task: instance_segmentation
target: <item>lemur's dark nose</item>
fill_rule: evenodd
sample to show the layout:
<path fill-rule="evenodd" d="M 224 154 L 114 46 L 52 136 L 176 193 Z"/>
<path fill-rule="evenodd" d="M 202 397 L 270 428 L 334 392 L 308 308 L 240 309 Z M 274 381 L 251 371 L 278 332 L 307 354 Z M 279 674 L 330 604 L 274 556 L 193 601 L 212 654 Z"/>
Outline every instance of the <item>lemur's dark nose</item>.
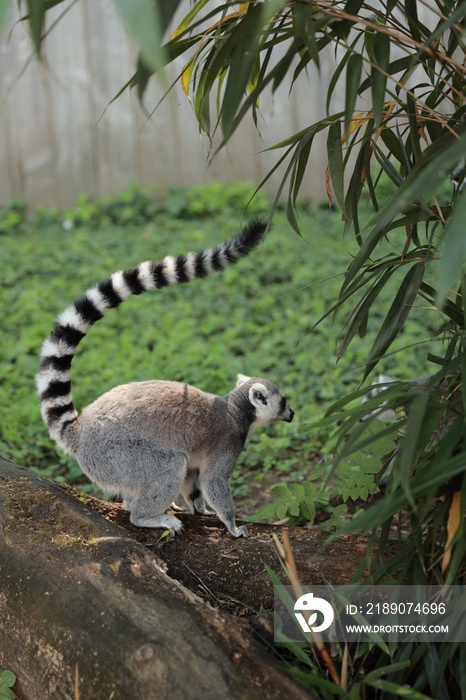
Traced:
<path fill-rule="evenodd" d="M 290 409 L 290 413 L 289 417 L 285 419 L 287 423 L 288 422 L 292 422 L 294 415 L 294 411 Z"/>

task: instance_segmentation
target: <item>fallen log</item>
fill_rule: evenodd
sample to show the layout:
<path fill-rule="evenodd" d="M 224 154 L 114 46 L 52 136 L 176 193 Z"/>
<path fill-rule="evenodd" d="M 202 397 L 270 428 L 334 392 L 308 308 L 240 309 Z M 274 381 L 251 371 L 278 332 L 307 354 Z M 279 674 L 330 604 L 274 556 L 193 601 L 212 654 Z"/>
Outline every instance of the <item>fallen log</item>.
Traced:
<path fill-rule="evenodd" d="M 165 572 L 165 566 L 157 556 L 119 525 L 109 521 L 90 506 L 86 499 L 79 500 L 61 486 L 0 458 L 0 664 L 16 673 L 18 681 L 15 689 L 23 700 L 62 700 L 90 698 L 94 700 L 210 699 L 251 698 L 311 698 L 310 694 L 287 675 L 251 633 L 247 624 L 240 619 L 212 607 Z M 239 557 L 245 541 L 230 540 Z M 146 539 L 157 531 L 141 534 Z"/>

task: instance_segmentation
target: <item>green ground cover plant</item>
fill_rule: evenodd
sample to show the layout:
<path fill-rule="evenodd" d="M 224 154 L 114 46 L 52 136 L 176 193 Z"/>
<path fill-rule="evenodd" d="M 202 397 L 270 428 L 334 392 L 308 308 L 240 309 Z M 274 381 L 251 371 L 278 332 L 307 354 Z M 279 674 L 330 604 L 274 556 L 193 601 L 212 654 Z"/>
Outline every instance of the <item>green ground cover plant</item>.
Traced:
<path fill-rule="evenodd" d="M 309 331 L 330 306 L 341 281 L 338 274 L 347 255 L 338 215 L 325 207 L 303 207 L 300 215 L 303 238 L 290 231 L 284 212 L 279 211 L 261 249 L 239 266 L 207 280 L 131 299 L 94 328 L 80 346 L 73 364 L 73 394 L 77 407 L 82 407 L 116 384 L 153 378 L 166 378 L 191 383 L 211 392 L 226 393 L 234 383 L 237 372 L 273 377 L 286 389 L 298 417 L 291 426 L 276 426 L 253 436 L 233 479 L 235 498 L 249 498 L 254 482 L 271 484 L 289 479 L 301 482 L 313 474 L 320 456 L 330 451 L 328 431 L 309 427 L 350 387 L 357 387 L 372 334 L 337 363 L 335 338 L 344 327 L 345 317 L 341 314 Z M 150 191 L 134 186 L 114 197 L 95 202 L 83 196 L 68 213 L 40 209 L 28 217 L 17 201 L 9 208 L 23 215 L 1 234 L 1 300 L 3 311 L 0 357 L 0 387 L 3 415 L 0 438 L 1 452 L 19 463 L 70 481 L 82 481 L 78 464 L 56 451 L 40 418 L 34 384 L 39 348 L 59 312 L 83 291 L 121 267 L 131 266 L 149 257 L 157 258 L 217 243 L 235 232 L 249 216 L 265 214 L 269 203 L 262 195 L 245 215 L 244 210 L 252 187 L 248 183 L 226 187 L 222 184 Z M 409 321 L 395 351 L 386 360 L 382 369 L 396 378 L 406 379 L 427 370 L 427 348 L 424 342 L 426 325 L 440 322 L 422 308 Z M 407 354 L 401 348 L 414 345 Z M 385 313 L 380 299 L 380 318 Z"/>
<path fill-rule="evenodd" d="M 0 665 L 0 700 L 13 700 L 17 697 L 15 693 L 12 689 L 16 682 L 16 677 L 14 673 L 8 670 L 4 669 Z"/>

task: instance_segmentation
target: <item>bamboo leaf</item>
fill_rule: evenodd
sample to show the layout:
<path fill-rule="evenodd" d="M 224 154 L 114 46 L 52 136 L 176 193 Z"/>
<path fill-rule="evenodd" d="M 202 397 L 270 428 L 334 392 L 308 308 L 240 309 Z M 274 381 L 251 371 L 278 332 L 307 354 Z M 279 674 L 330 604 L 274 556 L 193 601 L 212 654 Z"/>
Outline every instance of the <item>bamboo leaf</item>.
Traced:
<path fill-rule="evenodd" d="M 370 350 L 364 374 L 365 379 L 388 349 L 401 329 L 410 311 L 419 289 L 425 270 L 425 262 L 419 262 L 410 269 L 403 280 L 377 336 Z"/>
<path fill-rule="evenodd" d="M 319 56 L 319 49 L 316 37 L 316 24 L 313 19 L 311 6 L 306 4 L 297 4 L 292 10 L 297 29 L 306 47 L 310 57 L 315 63 L 319 69 L 320 67 Z"/>
<path fill-rule="evenodd" d="M 348 138 L 351 132 L 351 126 L 353 119 L 353 114 L 359 87 L 363 60 L 361 54 L 356 53 L 351 55 L 348 61 L 346 75 L 345 111 L 345 138 Z"/>
<path fill-rule="evenodd" d="M 140 50 L 143 59 L 146 65 L 154 72 L 158 71 L 164 64 L 164 53 L 162 47 L 162 32 L 158 6 L 153 4 L 151 0 L 112 0 L 118 13 L 122 18 L 126 25 L 128 31 L 135 41 Z"/>
<path fill-rule="evenodd" d="M 161 35 L 163 35 L 170 23 L 176 11 L 182 0 L 155 0 L 155 4 L 157 5 L 157 15 L 159 23 L 159 30 Z"/>
<path fill-rule="evenodd" d="M 329 129 L 327 141 L 327 150 L 330 176 L 338 203 L 345 218 L 348 218 L 345 208 L 344 193 L 344 172 L 342 152 L 341 125 L 340 121 L 334 121 L 331 125 Z"/>
<path fill-rule="evenodd" d="M 172 40 L 176 39 L 179 36 L 185 32 L 191 24 L 194 18 L 207 3 L 210 0 L 199 0 L 191 9 L 186 15 L 176 29 L 172 36 Z"/>
<path fill-rule="evenodd" d="M 371 230 L 359 252 L 349 267 L 342 287 L 343 291 L 366 262 L 384 234 L 384 227 L 401 211 L 406 211 L 410 205 L 432 190 L 447 177 L 448 172 L 466 152 L 466 124 L 462 125 L 456 128 L 460 135 L 457 139 L 449 132 L 445 133 L 438 141 L 427 148 L 394 196 L 390 198 L 371 220 L 368 226 Z"/>
<path fill-rule="evenodd" d="M 464 223 L 466 219 L 466 197 L 464 192 L 457 200 L 455 206 L 453 214 L 450 219 L 445 230 L 445 239 L 443 259 L 440 270 L 440 275 L 437 300 L 440 309 L 444 306 L 449 292 L 461 273 L 464 264 L 466 260 L 466 237 L 464 227 Z"/>
<path fill-rule="evenodd" d="M 382 666 L 375 669 L 369 672 L 366 676 L 366 678 L 371 680 L 394 673 L 402 669 L 410 668 L 412 663 L 408 660 L 391 664 L 387 666 Z"/>
<path fill-rule="evenodd" d="M 183 69 L 182 74 L 181 81 L 182 89 L 187 96 L 189 93 L 189 88 L 193 71 L 195 66 L 195 60 L 190 59 Z"/>
<path fill-rule="evenodd" d="M 338 352 L 339 359 L 343 356 L 356 333 L 359 333 L 360 337 L 364 337 L 369 313 L 376 299 L 391 277 L 395 269 L 394 265 L 383 272 L 380 278 L 370 289 L 364 296 L 362 300 L 358 305 L 353 315 L 353 319 Z"/>
<path fill-rule="evenodd" d="M 373 44 L 373 57 L 374 63 L 371 70 L 372 86 L 371 84 L 372 92 L 373 106 L 375 125 L 379 126 L 382 120 L 383 108 L 385 97 L 386 85 L 390 54 L 390 38 L 387 34 L 381 33 L 375 37 Z"/>
<path fill-rule="evenodd" d="M 353 50 L 356 44 L 359 40 L 359 36 L 357 36 L 350 46 L 350 47 L 341 60 L 334 71 L 329 83 L 329 86 L 327 92 L 326 107 L 326 111 L 328 115 L 330 108 L 330 103 L 332 95 L 350 57 L 353 53 Z"/>
<path fill-rule="evenodd" d="M 231 51 L 231 60 L 228 77 L 222 102 L 222 130 L 226 137 L 230 135 L 235 117 L 240 103 L 246 93 L 252 70 L 257 60 L 260 36 L 263 18 L 260 6 L 253 6 L 245 17 L 238 25 L 234 33 L 227 41 L 225 47 L 225 51 Z"/>
<path fill-rule="evenodd" d="M 410 409 L 406 427 L 406 434 L 410 437 L 404 440 L 400 460 L 399 468 L 401 485 L 412 508 L 415 509 L 416 505 L 411 490 L 409 477 L 410 473 L 413 469 L 416 454 L 419 451 L 421 430 L 424 426 L 425 416 L 430 397 L 428 391 L 424 390 L 413 401 Z"/>
<path fill-rule="evenodd" d="M 384 144 L 387 148 L 389 153 L 397 159 L 400 164 L 405 165 L 405 151 L 401 139 L 393 130 L 388 128 L 384 128 L 381 133 L 381 138 Z"/>
<path fill-rule="evenodd" d="M 407 94 L 407 110 L 410 132 L 410 143 L 416 161 L 418 160 L 421 154 L 419 127 L 420 124 L 416 110 L 416 106 L 412 95 Z"/>
<path fill-rule="evenodd" d="M 414 689 L 385 680 L 376 678 L 370 678 L 366 677 L 365 681 L 367 685 L 377 689 L 383 691 L 389 695 L 401 697 L 407 700 L 432 700 L 432 697 L 424 694 Z"/>
<path fill-rule="evenodd" d="M 12 0 L 4 0 L 4 1 L 0 3 L 0 33 L 1 33 L 4 25 L 9 15 L 10 9 L 12 4 Z"/>
<path fill-rule="evenodd" d="M 406 17 L 412 37 L 418 42 L 420 42 L 424 39 L 421 35 L 419 25 L 419 20 L 417 12 L 417 4 L 416 0 L 405 0 L 406 13 Z"/>
<path fill-rule="evenodd" d="M 347 0 L 345 4 L 345 12 L 349 13 L 350 14 L 357 15 L 363 4 L 364 0 Z"/>
<path fill-rule="evenodd" d="M 295 206 L 296 202 L 306 170 L 315 133 L 314 131 L 310 131 L 308 137 L 303 139 L 299 146 L 297 153 L 299 157 L 291 182 L 292 186 L 292 201 Z M 290 199 L 291 197 L 291 191 L 290 193 Z"/>
<path fill-rule="evenodd" d="M 442 305 L 442 311 L 448 318 L 460 328 L 465 328 L 464 319 L 464 315 L 462 309 L 450 299 L 447 298 Z M 423 281 L 420 287 L 420 292 L 424 298 L 426 298 L 434 306 L 437 302 L 437 290 L 431 285 Z"/>
<path fill-rule="evenodd" d="M 441 569 L 443 574 L 444 574 L 448 567 L 451 557 L 451 548 L 453 539 L 458 531 L 460 526 L 462 517 L 461 512 L 461 491 L 456 491 L 453 496 L 449 511 L 449 514 L 447 522 L 447 539 L 444 552 L 442 559 Z"/>
<path fill-rule="evenodd" d="M 41 43 L 44 20 L 47 4 L 46 0 L 27 0 L 28 14 L 30 30 L 36 52 L 39 56 L 41 53 Z"/>

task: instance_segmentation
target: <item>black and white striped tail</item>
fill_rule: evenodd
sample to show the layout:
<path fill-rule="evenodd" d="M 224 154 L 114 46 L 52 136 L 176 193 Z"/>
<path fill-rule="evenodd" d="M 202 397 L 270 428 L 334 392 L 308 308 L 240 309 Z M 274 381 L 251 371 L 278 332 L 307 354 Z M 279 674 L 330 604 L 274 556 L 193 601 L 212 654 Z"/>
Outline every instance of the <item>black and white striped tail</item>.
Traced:
<path fill-rule="evenodd" d="M 145 261 L 137 267 L 116 272 L 109 278 L 86 291 L 83 297 L 73 303 L 57 318 L 52 331 L 42 345 L 40 369 L 36 379 L 40 400 L 41 413 L 51 437 L 64 452 L 73 453 L 77 445 L 77 422 L 78 414 L 74 406 L 71 393 L 71 364 L 77 347 L 94 323 L 102 318 L 109 309 L 116 307 L 127 298 L 147 291 L 204 277 L 235 263 L 250 252 L 259 242 L 266 230 L 266 223 L 253 219 L 242 231 L 225 243 L 198 253 L 188 253 L 177 257 L 167 256 L 161 261 Z"/>

